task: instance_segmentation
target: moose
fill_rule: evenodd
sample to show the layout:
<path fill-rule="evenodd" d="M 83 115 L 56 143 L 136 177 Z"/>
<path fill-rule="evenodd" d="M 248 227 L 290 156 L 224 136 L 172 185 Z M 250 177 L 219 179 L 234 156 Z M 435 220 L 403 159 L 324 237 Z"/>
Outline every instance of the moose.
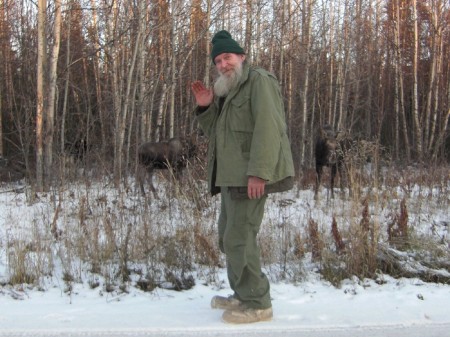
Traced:
<path fill-rule="evenodd" d="M 339 174 L 341 185 L 342 188 L 345 171 L 345 164 L 344 160 L 346 151 L 349 146 L 350 140 L 345 131 L 334 131 L 329 124 L 324 124 L 319 130 L 315 145 L 316 182 L 315 189 L 315 199 L 317 200 L 322 175 L 324 166 L 331 168 L 330 177 L 330 182 L 331 198 L 334 198 L 334 184 L 336 175 Z"/>
<path fill-rule="evenodd" d="M 196 146 L 193 138 L 177 137 L 158 142 L 147 142 L 140 145 L 138 149 L 138 158 L 137 179 L 142 195 L 145 195 L 144 183 L 147 178 L 153 195 L 157 198 L 156 190 L 153 184 L 152 179 L 153 171 L 156 169 L 167 169 L 172 171 L 174 176 L 177 180 L 181 177 L 182 169 L 186 167 L 190 158 L 194 158 L 196 151 Z"/>

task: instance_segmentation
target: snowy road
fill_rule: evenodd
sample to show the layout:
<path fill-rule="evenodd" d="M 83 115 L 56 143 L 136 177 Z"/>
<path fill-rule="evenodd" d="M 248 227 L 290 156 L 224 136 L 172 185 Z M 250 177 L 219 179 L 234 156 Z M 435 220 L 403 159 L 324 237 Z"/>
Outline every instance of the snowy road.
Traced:
<path fill-rule="evenodd" d="M 117 294 L 102 293 L 100 289 L 89 289 L 82 284 L 75 284 L 70 296 L 57 287 L 48 288 L 45 292 L 33 290 L 20 292 L 5 288 L 0 293 L 0 337 L 193 337 L 297 337 L 450 337 L 450 318 L 446 310 L 450 301 L 450 286 L 423 282 L 409 279 L 393 279 L 385 276 L 385 284 L 379 284 L 372 280 L 361 282 L 345 281 L 339 289 L 319 280 L 304 281 L 298 285 L 286 283 L 272 283 L 271 290 L 273 298 L 274 317 L 272 321 L 246 325 L 232 325 L 221 322 L 222 310 L 211 310 L 210 299 L 215 295 L 229 296 L 229 289 L 218 290 L 199 282 L 189 291 L 177 292 L 161 289 L 146 293 L 132 288 L 129 293 Z"/>
<path fill-rule="evenodd" d="M 318 329 L 289 327 L 288 329 L 268 329 L 264 328 L 264 324 L 248 325 L 243 328 L 236 326 L 227 326 L 223 329 L 214 329 L 190 328 L 185 330 L 180 328 L 164 330 L 156 330 L 141 331 L 137 330 L 119 331 L 106 330 L 102 331 L 69 331 L 65 330 L 55 331 L 49 331 L 41 330 L 21 332 L 19 331 L 10 331 L 2 332 L 0 329 L 0 336 L 17 337 L 27 337 L 31 336 L 36 337 L 111 337 L 172 337 L 229 337 L 233 336 L 246 337 L 260 336 L 265 337 L 353 337 L 450 337 L 450 324 L 436 324 L 412 326 L 388 326 L 356 327 L 316 328 Z"/>

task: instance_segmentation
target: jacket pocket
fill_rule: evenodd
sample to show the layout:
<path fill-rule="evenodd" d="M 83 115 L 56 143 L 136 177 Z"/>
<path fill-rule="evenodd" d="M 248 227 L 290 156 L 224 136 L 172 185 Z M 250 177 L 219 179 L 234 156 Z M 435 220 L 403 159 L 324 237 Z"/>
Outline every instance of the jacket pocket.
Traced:
<path fill-rule="evenodd" d="M 253 133 L 252 132 L 238 131 L 233 131 L 232 134 L 240 148 L 242 155 L 247 159 L 249 158 L 250 148 L 251 150 L 252 137 Z"/>
<path fill-rule="evenodd" d="M 231 136 L 236 145 L 236 149 L 240 150 L 240 153 L 243 158 L 248 160 L 251 147 L 254 125 L 251 114 L 250 100 L 249 96 L 244 95 L 236 97 L 230 102 L 227 120 Z"/>
<path fill-rule="evenodd" d="M 254 123 L 251 114 L 250 97 L 246 96 L 238 97 L 233 99 L 230 103 L 230 107 L 229 116 L 230 127 L 232 131 L 253 132 Z"/>

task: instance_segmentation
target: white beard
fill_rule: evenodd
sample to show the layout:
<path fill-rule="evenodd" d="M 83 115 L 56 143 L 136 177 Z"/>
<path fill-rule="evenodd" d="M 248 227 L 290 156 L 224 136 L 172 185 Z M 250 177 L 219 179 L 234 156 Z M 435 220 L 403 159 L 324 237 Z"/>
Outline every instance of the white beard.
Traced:
<path fill-rule="evenodd" d="M 230 91 L 236 87 L 241 79 L 243 70 L 242 62 L 236 66 L 236 68 L 228 75 L 221 73 L 217 79 L 214 84 L 214 93 L 219 97 L 224 97 L 228 95 Z"/>

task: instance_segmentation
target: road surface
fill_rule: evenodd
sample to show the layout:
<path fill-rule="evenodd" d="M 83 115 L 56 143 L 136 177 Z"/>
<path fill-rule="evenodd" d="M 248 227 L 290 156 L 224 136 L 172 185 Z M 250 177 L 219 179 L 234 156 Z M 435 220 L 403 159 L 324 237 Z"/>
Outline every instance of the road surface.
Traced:
<path fill-rule="evenodd" d="M 403 326 L 390 326 L 356 327 L 346 328 L 342 327 L 330 328 L 319 328 L 315 329 L 311 328 L 291 327 L 287 329 L 264 329 L 262 325 L 228 326 L 224 329 L 210 328 L 189 328 L 183 331 L 179 328 L 166 330 L 126 330 L 122 331 L 102 330 L 97 331 L 53 330 L 3 331 L 0 326 L 0 336 L 17 337 L 112 337 L 221 337 L 229 337 L 233 336 L 242 337 L 319 337 L 422 337 L 450 337 L 450 324 L 429 324 L 431 325 Z"/>

